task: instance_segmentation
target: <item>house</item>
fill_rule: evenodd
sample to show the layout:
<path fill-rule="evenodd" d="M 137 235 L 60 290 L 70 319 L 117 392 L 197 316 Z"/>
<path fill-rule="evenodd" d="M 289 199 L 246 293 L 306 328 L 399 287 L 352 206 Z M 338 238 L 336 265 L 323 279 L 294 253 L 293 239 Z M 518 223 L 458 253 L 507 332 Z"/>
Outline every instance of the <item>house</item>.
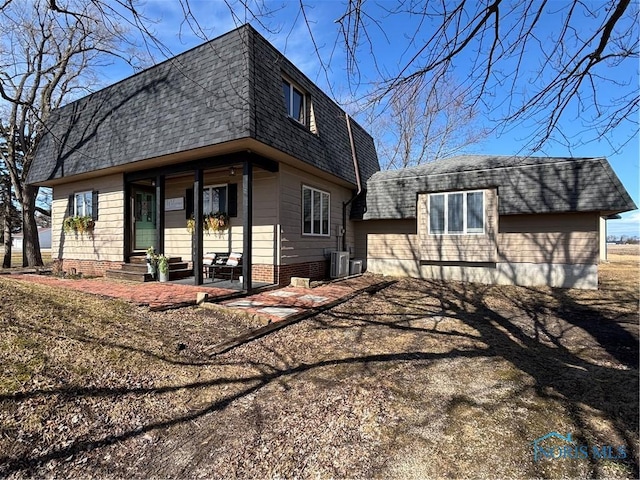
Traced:
<path fill-rule="evenodd" d="M 98 275 L 121 269 L 152 246 L 159 252 L 192 263 L 196 285 L 203 282 L 203 254 L 207 252 L 234 252 L 243 253 L 243 285 L 246 290 L 256 281 L 286 285 L 292 276 L 323 278 L 326 273 L 328 251 L 354 249 L 354 230 L 347 208 L 363 182 L 379 169 L 373 138 L 248 24 L 53 112 L 28 176 L 28 182 L 53 188 L 52 215 L 52 256 L 63 270 Z M 64 218 L 92 217 L 91 232 L 80 234 L 63 230 Z M 204 214 L 217 213 L 227 217 L 228 229 L 207 234 Z M 187 228 L 188 219 L 194 218 L 193 235 Z"/>
<path fill-rule="evenodd" d="M 39 244 L 41 250 L 47 250 L 47 251 L 51 249 L 51 227 L 38 227 Z M 22 251 L 23 245 L 23 235 L 21 232 L 13 235 L 12 240 L 12 249 L 15 251 Z"/>
<path fill-rule="evenodd" d="M 237 29 L 53 112 L 27 178 L 30 183 L 52 187 L 52 256 L 62 270 L 95 275 L 133 275 L 130 263 L 142 257 L 149 247 L 175 258 L 181 269 L 172 273 L 193 274 L 196 285 L 204 282 L 203 262 L 206 252 L 242 253 L 242 283 L 247 291 L 255 281 L 286 286 L 293 275 L 320 279 L 327 275 L 328 255 L 337 250 L 364 260 L 369 271 L 382 274 L 513 284 L 597 288 L 597 268 L 605 216 L 636 208 L 605 159 L 464 156 L 403 170 L 380 172 L 373 138 L 248 24 Z M 82 229 L 75 232 L 67 228 L 70 219 L 82 219 Z M 210 220 L 220 221 L 224 228 L 206 231 Z"/>
<path fill-rule="evenodd" d="M 491 284 L 544 285 L 557 287 L 598 288 L 598 264 L 606 249 L 606 217 L 637 208 L 606 160 L 602 158 L 565 158 L 468 155 L 455 157 L 403 170 L 377 172 L 366 183 L 366 198 L 360 198 L 351 218 L 363 220 L 356 226 L 356 255 L 363 255 L 368 271 L 381 274 L 466 281 Z"/>

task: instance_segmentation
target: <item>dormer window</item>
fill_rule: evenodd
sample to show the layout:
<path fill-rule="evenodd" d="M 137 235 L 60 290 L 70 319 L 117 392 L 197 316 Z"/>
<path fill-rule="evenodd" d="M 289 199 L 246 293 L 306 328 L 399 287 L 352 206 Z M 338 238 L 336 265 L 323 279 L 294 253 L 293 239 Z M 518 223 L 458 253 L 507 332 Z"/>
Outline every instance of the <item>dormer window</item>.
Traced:
<path fill-rule="evenodd" d="M 288 81 L 283 78 L 282 83 L 283 93 L 288 116 L 306 126 L 305 111 L 306 113 L 305 97 L 304 93 L 298 88 Z"/>

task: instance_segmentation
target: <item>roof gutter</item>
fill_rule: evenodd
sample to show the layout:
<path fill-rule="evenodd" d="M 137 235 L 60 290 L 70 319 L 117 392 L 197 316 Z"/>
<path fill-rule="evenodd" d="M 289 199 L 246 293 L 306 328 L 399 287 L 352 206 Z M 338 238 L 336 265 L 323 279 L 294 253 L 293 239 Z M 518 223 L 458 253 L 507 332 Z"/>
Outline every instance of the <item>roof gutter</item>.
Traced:
<path fill-rule="evenodd" d="M 351 121 L 349 116 L 345 111 L 345 116 L 349 138 L 355 175 L 356 179 L 357 189 L 356 193 L 347 202 L 343 202 L 342 223 L 342 245 L 343 251 L 347 250 L 346 232 L 347 222 L 346 214 L 347 208 L 362 192 L 362 187 L 359 169 L 359 165 L 356 152 L 351 125 Z"/>

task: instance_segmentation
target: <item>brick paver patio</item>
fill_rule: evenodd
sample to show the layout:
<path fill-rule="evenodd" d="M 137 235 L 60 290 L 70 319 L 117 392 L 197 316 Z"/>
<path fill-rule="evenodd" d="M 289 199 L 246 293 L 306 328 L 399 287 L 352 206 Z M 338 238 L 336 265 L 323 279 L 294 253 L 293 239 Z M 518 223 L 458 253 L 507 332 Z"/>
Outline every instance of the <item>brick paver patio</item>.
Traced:
<path fill-rule="evenodd" d="M 139 305 L 147 305 L 151 308 L 167 308 L 178 305 L 195 304 L 197 292 L 207 292 L 210 297 L 230 295 L 238 291 L 206 286 L 193 286 L 170 283 L 150 282 L 140 283 L 102 278 L 82 279 L 65 279 L 53 276 L 26 274 L 13 274 L 5 277 L 7 278 L 42 284 L 64 289 L 75 290 L 107 297 L 121 299 Z"/>
<path fill-rule="evenodd" d="M 234 299 L 221 302 L 222 306 L 239 309 L 251 314 L 266 318 L 272 322 L 280 321 L 331 304 L 356 292 L 383 282 L 381 278 L 367 275 L 363 275 L 320 285 L 310 289 L 297 287 L 287 287 L 272 291 L 267 291 L 244 297 L 240 299 Z"/>
<path fill-rule="evenodd" d="M 29 274 L 11 274 L 4 278 L 47 285 L 57 288 L 80 291 L 107 297 L 121 299 L 135 304 L 148 306 L 153 309 L 168 308 L 196 303 L 196 295 L 201 292 L 207 293 L 210 299 L 239 293 L 235 290 L 225 289 L 205 285 L 199 286 L 155 282 L 139 283 L 102 278 L 82 279 L 65 279 L 53 276 Z M 337 301 L 354 293 L 382 282 L 381 278 L 365 275 L 324 284 L 310 289 L 297 287 L 287 287 L 223 301 L 219 305 L 226 308 L 237 309 L 250 314 L 259 316 L 270 322 L 276 322 L 314 310 Z"/>

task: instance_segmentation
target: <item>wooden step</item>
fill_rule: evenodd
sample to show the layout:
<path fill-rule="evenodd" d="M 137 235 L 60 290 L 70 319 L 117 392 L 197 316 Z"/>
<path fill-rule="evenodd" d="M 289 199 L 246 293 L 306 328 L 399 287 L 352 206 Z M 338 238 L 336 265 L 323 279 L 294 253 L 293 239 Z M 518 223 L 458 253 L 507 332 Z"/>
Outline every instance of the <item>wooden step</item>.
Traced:
<path fill-rule="evenodd" d="M 146 255 L 132 255 L 129 259 L 129 264 L 135 264 L 137 265 L 142 264 L 146 264 Z M 180 257 L 169 257 L 168 259 L 169 263 L 180 263 L 182 262 L 182 258 Z"/>
<path fill-rule="evenodd" d="M 146 273 L 146 268 L 143 273 L 135 271 L 128 271 L 119 269 L 117 270 L 107 270 L 105 273 L 105 277 L 115 279 L 125 280 L 137 282 L 147 282 L 155 280 L 151 274 Z"/>
<path fill-rule="evenodd" d="M 127 263 L 122 265 L 122 271 L 124 271 L 136 273 L 143 273 L 141 274 L 147 273 L 147 264 L 145 263 Z"/>
<path fill-rule="evenodd" d="M 143 273 L 147 273 L 147 263 L 127 263 L 122 265 L 122 270 L 130 272 Z M 188 269 L 188 262 L 183 262 L 176 261 L 169 263 L 169 271 L 177 270 Z"/>
<path fill-rule="evenodd" d="M 192 276 L 193 276 L 193 269 L 189 269 L 185 268 L 186 269 L 170 270 L 169 273 L 169 279 L 170 281 L 175 280 L 186 278 Z"/>
<path fill-rule="evenodd" d="M 169 262 L 169 270 L 172 271 L 179 270 L 188 269 L 188 263 L 186 262 Z"/>

